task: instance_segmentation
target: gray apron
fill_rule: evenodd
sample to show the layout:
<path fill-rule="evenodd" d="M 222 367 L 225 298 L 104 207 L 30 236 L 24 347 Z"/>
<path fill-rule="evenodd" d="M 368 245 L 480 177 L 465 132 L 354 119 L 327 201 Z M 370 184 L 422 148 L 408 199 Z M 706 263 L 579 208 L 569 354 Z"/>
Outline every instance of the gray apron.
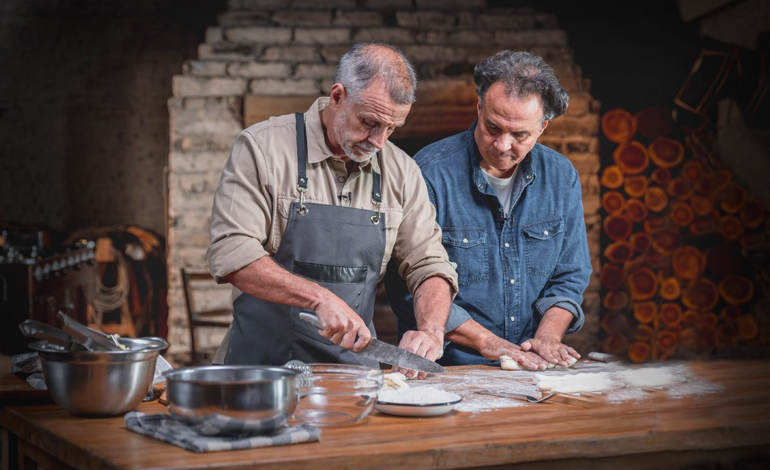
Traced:
<path fill-rule="evenodd" d="M 303 114 L 296 113 L 299 201 L 291 204 L 287 226 L 274 260 L 288 271 L 317 283 L 334 293 L 362 318 L 374 337 L 375 333 L 372 321 L 375 297 L 385 246 L 385 219 L 381 211 L 380 175 L 374 171 L 372 195 L 373 210 L 318 204 L 305 203 L 304 195 L 307 190 L 307 147 Z M 316 328 L 298 317 L 300 311 L 313 311 L 310 309 L 268 302 L 243 293 L 233 303 L 234 315 L 227 352 L 224 359 L 224 364 L 247 364 L 282 365 L 292 359 L 310 363 L 337 363 L 360 364 L 379 368 L 379 362 L 359 357 L 321 336 Z"/>

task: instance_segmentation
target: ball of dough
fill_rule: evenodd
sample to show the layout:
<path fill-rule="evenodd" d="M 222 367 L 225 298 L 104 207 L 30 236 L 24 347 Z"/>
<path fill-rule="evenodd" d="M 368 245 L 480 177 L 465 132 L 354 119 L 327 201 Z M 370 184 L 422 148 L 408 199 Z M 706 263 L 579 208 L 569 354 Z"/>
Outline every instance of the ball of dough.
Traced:
<path fill-rule="evenodd" d="M 381 390 L 388 390 L 409 389 L 410 387 L 406 382 L 407 379 L 405 375 L 399 372 L 393 372 L 395 373 L 383 374 L 383 386 Z"/>
<path fill-rule="evenodd" d="M 519 363 L 510 357 L 505 355 L 501 355 L 499 359 L 501 364 L 501 369 L 506 370 L 522 370 L 523 368 Z"/>

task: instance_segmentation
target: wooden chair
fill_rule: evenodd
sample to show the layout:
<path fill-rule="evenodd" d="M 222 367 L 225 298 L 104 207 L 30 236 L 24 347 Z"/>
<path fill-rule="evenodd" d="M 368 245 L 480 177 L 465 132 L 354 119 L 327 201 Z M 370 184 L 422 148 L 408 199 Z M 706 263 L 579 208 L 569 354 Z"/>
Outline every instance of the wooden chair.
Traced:
<path fill-rule="evenodd" d="M 198 281 L 214 281 L 209 272 L 189 272 L 184 268 L 180 268 L 183 287 L 190 334 L 190 343 L 191 349 L 190 358 L 192 364 L 199 364 L 201 360 L 201 355 L 196 344 L 196 338 L 195 331 L 197 327 L 228 327 L 232 321 L 232 309 L 198 310 L 195 306 L 193 291 L 193 282 Z"/>

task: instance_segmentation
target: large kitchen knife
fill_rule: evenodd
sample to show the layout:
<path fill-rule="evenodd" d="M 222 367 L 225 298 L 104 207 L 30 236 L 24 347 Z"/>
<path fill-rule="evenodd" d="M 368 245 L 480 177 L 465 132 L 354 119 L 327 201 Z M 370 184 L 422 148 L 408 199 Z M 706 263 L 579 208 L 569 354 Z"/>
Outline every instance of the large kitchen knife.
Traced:
<path fill-rule="evenodd" d="M 438 374 L 447 372 L 447 369 L 432 361 L 420 356 L 374 338 L 372 338 L 368 344 L 361 351 L 357 351 L 350 350 L 351 353 L 359 355 L 366 358 L 376 360 L 383 363 L 396 366 L 407 369 Z M 319 329 L 324 329 L 316 315 L 305 312 L 300 312 L 298 317 Z"/>

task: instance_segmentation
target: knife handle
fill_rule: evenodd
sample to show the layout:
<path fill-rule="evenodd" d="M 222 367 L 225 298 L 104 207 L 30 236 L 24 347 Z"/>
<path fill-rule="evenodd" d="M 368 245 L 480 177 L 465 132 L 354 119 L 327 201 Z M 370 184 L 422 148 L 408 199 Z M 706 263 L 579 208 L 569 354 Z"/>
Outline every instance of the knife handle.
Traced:
<path fill-rule="evenodd" d="M 300 312 L 298 317 L 302 320 L 307 322 L 311 324 L 319 329 L 324 329 L 320 321 L 317 316 L 311 313 L 304 312 Z"/>

